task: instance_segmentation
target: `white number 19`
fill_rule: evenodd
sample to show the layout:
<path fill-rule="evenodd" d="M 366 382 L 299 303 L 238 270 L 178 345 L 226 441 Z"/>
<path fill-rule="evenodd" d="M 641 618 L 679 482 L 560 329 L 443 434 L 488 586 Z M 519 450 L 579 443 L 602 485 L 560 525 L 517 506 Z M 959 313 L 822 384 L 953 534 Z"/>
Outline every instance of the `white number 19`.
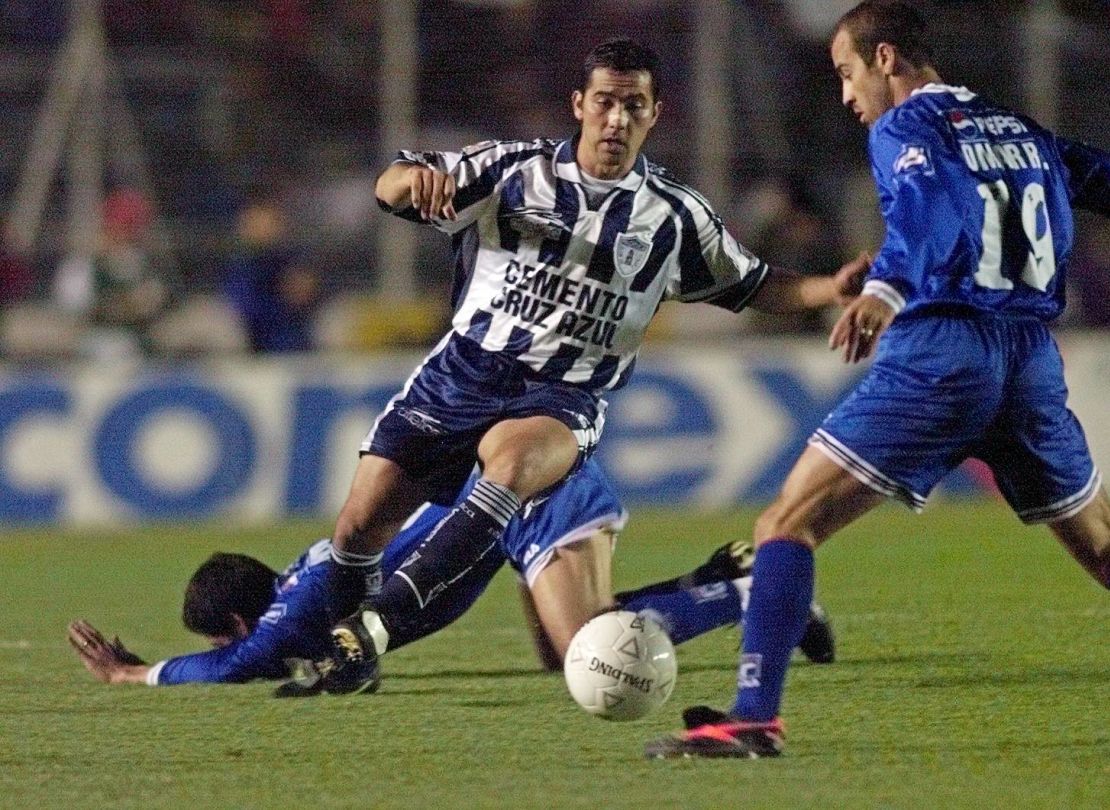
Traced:
<path fill-rule="evenodd" d="M 1056 272 L 1056 266 L 1051 226 L 1048 220 L 1044 187 L 1038 183 L 1031 183 L 1023 190 L 1021 212 L 1022 226 L 1030 248 L 1021 276 L 1022 282 L 1043 292 Z M 1010 191 L 1004 181 L 999 181 L 978 184 L 977 190 L 984 203 L 984 216 L 982 234 L 982 252 L 975 278 L 976 284 L 990 289 L 1003 290 L 1013 289 L 1013 282 L 1002 275 L 1002 214 L 1010 199 Z M 1043 216 L 1043 233 L 1038 234 L 1038 220 Z"/>

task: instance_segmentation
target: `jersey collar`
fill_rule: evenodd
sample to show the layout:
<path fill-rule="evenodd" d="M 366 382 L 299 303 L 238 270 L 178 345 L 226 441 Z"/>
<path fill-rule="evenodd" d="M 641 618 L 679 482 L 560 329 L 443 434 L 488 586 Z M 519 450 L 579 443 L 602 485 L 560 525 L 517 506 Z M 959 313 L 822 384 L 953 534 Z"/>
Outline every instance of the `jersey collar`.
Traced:
<path fill-rule="evenodd" d="M 964 102 L 969 101 L 975 98 L 976 94 L 972 92 L 963 86 L 954 86 L 935 82 L 931 82 L 921 87 L 917 88 L 911 91 L 911 96 L 921 93 L 949 93 L 953 95 L 960 101 Z"/>
<path fill-rule="evenodd" d="M 562 142 L 556 151 L 553 162 L 554 173 L 559 178 L 583 186 L 582 174 L 575 157 L 578 140 L 578 135 Z M 641 153 L 637 157 L 632 169 L 614 188 L 636 191 L 642 184 L 647 174 L 647 162 L 645 156 Z"/>

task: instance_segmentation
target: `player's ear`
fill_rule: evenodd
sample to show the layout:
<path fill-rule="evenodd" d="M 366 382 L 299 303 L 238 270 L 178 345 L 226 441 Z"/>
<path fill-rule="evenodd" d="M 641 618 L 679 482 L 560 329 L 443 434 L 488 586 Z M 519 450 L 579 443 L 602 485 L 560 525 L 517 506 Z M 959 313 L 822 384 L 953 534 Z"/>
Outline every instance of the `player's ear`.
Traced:
<path fill-rule="evenodd" d="M 897 51 L 893 45 L 885 42 L 881 42 L 876 46 L 875 57 L 875 63 L 884 76 L 890 76 L 894 74 L 898 56 Z"/>
<path fill-rule="evenodd" d="M 241 615 L 237 613 L 232 613 L 231 615 L 235 628 L 237 638 L 245 638 L 251 633 L 251 628 Z"/>
<path fill-rule="evenodd" d="M 574 90 L 571 98 L 572 106 L 572 111 L 574 116 L 577 121 L 582 122 L 584 113 L 583 108 L 584 96 L 582 92 L 578 90 Z"/>

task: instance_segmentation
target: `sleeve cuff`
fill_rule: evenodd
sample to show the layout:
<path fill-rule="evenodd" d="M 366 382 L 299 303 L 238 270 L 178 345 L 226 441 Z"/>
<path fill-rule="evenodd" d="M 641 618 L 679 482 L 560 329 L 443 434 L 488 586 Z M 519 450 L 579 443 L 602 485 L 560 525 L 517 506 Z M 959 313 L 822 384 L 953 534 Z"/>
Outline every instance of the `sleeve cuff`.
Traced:
<path fill-rule="evenodd" d="M 866 281 L 862 290 L 862 295 L 870 295 L 880 299 L 894 310 L 895 316 L 902 311 L 906 305 L 905 299 L 899 291 L 889 284 L 881 280 L 874 279 Z"/>
<path fill-rule="evenodd" d="M 151 666 L 146 675 L 146 684 L 149 686 L 158 686 L 160 673 L 166 664 L 168 659 L 160 661 L 152 666 Z"/>

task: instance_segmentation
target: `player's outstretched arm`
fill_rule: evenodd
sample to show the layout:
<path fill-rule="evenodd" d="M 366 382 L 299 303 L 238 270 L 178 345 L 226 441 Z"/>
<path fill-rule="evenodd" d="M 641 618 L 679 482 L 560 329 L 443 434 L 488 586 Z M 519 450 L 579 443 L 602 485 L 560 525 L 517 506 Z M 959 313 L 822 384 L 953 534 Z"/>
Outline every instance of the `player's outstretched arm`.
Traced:
<path fill-rule="evenodd" d="M 1110 153 L 1080 142 L 1073 141 L 1057 136 L 1056 141 L 1061 157 L 1068 170 L 1069 193 L 1073 205 L 1110 218 Z"/>
<path fill-rule="evenodd" d="M 861 291 L 864 278 L 870 266 L 871 258 L 868 253 L 861 253 L 856 258 L 843 265 L 834 276 L 807 276 L 782 268 L 774 267 L 751 302 L 754 307 L 763 312 L 784 314 L 812 310 L 835 304 L 846 305 Z"/>
<path fill-rule="evenodd" d="M 457 217 L 453 204 L 453 200 L 457 189 L 456 181 L 451 174 L 414 163 L 397 162 L 393 164 L 380 175 L 376 184 L 376 197 L 392 210 L 402 209 L 410 206 L 420 213 L 421 218 L 426 221 L 436 218 L 454 221 Z"/>
<path fill-rule="evenodd" d="M 117 636 L 113 641 L 109 641 L 94 627 L 85 620 L 76 620 L 68 626 L 68 638 L 86 669 L 96 678 L 105 683 L 145 683 L 150 667 L 137 656 L 128 650 Z"/>

